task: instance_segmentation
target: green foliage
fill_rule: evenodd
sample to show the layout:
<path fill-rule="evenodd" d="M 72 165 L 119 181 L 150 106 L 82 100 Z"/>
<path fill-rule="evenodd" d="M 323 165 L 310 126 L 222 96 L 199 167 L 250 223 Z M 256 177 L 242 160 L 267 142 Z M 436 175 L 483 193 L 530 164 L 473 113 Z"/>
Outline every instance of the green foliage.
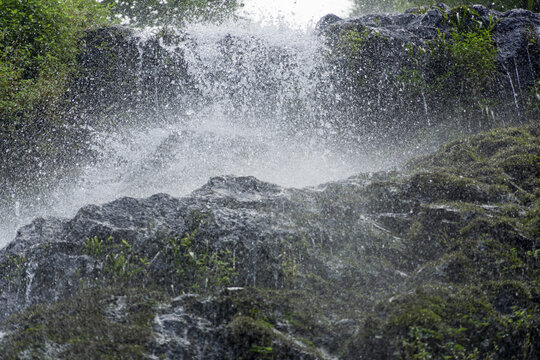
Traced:
<path fill-rule="evenodd" d="M 74 298 L 67 299 L 54 304 L 34 306 L 8 320 L 8 324 L 17 324 L 13 331 L 2 340 L 2 356 L 6 359 L 32 358 L 37 359 L 51 358 L 64 359 L 147 359 L 152 341 L 152 325 L 155 314 L 155 305 L 165 297 L 162 292 L 150 289 L 100 287 L 83 291 Z M 114 312 L 118 317 L 110 316 Z M 51 348 L 51 343 L 58 344 Z"/>
<path fill-rule="evenodd" d="M 104 250 L 104 241 L 96 237 L 95 237 L 88 239 L 84 246 L 83 253 L 92 256 L 97 256 L 101 255 Z M 111 237 L 106 241 L 111 241 Z"/>
<path fill-rule="evenodd" d="M 3 278 L 7 280 L 10 284 L 23 275 L 25 271 L 26 267 L 26 259 L 21 255 L 15 256 L 17 255 L 8 255 L 6 261 L 0 265 L 0 273 L 3 274 Z"/>
<path fill-rule="evenodd" d="M 358 351 L 378 358 L 423 359 L 535 359 L 537 354 L 537 348 L 533 344 L 540 335 L 538 328 L 538 309 L 533 305 L 534 301 L 527 292 L 533 284 L 524 286 L 520 283 L 501 281 L 464 286 L 429 286 L 419 287 L 408 294 L 392 298 L 391 302 L 380 303 L 375 311 L 387 314 L 381 322 L 367 318 L 361 336 L 355 340 L 351 355 Z M 521 299 L 516 305 L 505 308 L 500 308 L 509 296 Z M 384 341 L 379 349 L 373 348 L 380 340 Z"/>
<path fill-rule="evenodd" d="M 455 31 L 451 34 L 450 45 L 443 42 L 440 46 L 449 46 L 452 62 L 452 69 L 454 72 L 454 76 L 460 78 L 461 76 L 474 93 L 478 93 L 492 78 L 496 73 L 496 68 L 497 50 L 492 41 L 490 30 L 480 30 L 476 32 L 466 32 L 462 33 Z"/>
<path fill-rule="evenodd" d="M 236 268 L 236 260 L 231 251 L 227 249 L 211 251 L 208 247 L 201 248 L 201 244 L 197 242 L 197 228 L 180 239 L 173 238 L 169 239 L 168 243 L 167 252 L 172 259 L 176 276 L 181 287 L 190 287 L 194 290 L 201 291 L 209 291 L 223 288 L 232 284 L 238 275 Z"/>
<path fill-rule="evenodd" d="M 238 0 L 104 0 L 103 3 L 109 5 L 114 13 L 119 17 L 129 19 L 130 23 L 140 26 L 149 25 L 167 25 L 173 23 L 182 23 L 186 21 L 199 20 L 221 20 L 229 16 L 240 6 Z"/>
<path fill-rule="evenodd" d="M 405 67 L 397 79 L 400 86 L 413 96 L 421 95 L 425 106 L 439 106 L 445 104 L 447 109 L 454 109 L 459 113 L 463 108 L 472 113 L 490 115 L 490 108 L 497 103 L 496 94 L 491 94 L 486 90 L 494 88 L 494 83 L 497 79 L 497 61 L 498 51 L 493 42 L 491 33 L 497 22 L 492 19 L 486 24 L 475 11 L 465 7 L 454 9 L 448 13 L 443 13 L 443 21 L 452 26 L 449 35 L 439 31 L 436 39 L 427 42 L 422 46 L 410 44 L 407 48 L 409 57 L 409 65 Z"/>
<path fill-rule="evenodd" d="M 0 129 L 13 126 L 14 117 L 28 116 L 33 115 L 35 111 L 45 111 L 51 115 L 65 90 L 69 78 L 75 70 L 75 59 L 79 51 L 78 42 L 82 30 L 105 22 L 108 14 L 106 10 L 96 0 L 69 0 L 65 1 L 51 0 L 0 0 L 0 7 L 0 97 L 0 117 L 2 121 Z"/>
<path fill-rule="evenodd" d="M 140 255 L 134 249 L 124 238 L 120 242 L 116 242 L 112 236 L 104 241 L 94 237 L 87 240 L 83 248 L 82 253 L 100 259 L 104 264 L 103 269 L 113 281 L 126 281 L 130 279 L 135 275 L 144 271 L 149 264 L 147 258 Z"/>
<path fill-rule="evenodd" d="M 495 9 L 493 10 L 506 11 L 512 9 L 519 8 L 526 9 L 531 11 L 540 12 L 540 5 L 538 1 L 532 0 L 464 0 L 448 0 L 443 2 L 451 7 L 454 7 L 464 5 L 473 5 L 478 4 Z M 435 2 L 423 0 L 409 0 L 411 5 L 428 5 Z"/>
<path fill-rule="evenodd" d="M 466 87 L 470 88 L 473 96 L 479 94 L 483 88 L 485 88 L 497 72 L 497 49 L 493 43 L 491 33 L 496 24 L 492 17 L 489 23 L 484 23 L 477 12 L 467 7 L 455 8 L 442 18 L 452 25 L 452 31 L 448 40 L 440 33 L 438 39 L 430 44 L 433 56 L 450 54 L 449 60 L 450 64 L 451 80 L 456 82 L 456 87 Z M 455 81 L 461 79 L 461 81 Z"/>
<path fill-rule="evenodd" d="M 70 82 L 77 73 L 76 59 L 81 49 L 80 40 L 84 30 L 107 22 L 108 11 L 96 0 L 0 0 L 0 151 L 3 155 L 0 164 L 1 183 L 0 196 L 18 186 L 25 188 L 33 186 L 36 178 L 44 177 L 49 173 L 42 165 L 67 162 L 66 152 L 76 146 L 62 139 L 62 135 L 70 131 L 61 115 L 61 111 L 65 105 L 65 94 Z"/>
<path fill-rule="evenodd" d="M 407 181 L 407 189 L 430 205 L 422 205 L 409 228 L 405 244 L 411 247 L 408 263 L 418 262 L 405 290 L 379 303 L 361 327 L 360 336 L 350 341 L 346 354 L 352 358 L 354 354 L 361 353 L 370 358 L 434 359 L 536 359 L 540 351 L 537 344 L 540 339 L 538 297 L 540 293 L 538 251 L 538 223 L 530 221 L 538 216 L 538 194 L 530 184 L 534 183 L 540 168 L 540 161 L 523 160 L 540 151 L 538 126 L 533 125 L 528 127 L 499 129 L 450 143 L 434 154 L 412 162 L 414 171 L 422 170 Z M 481 193 L 467 195 L 467 190 L 456 190 L 468 182 L 459 183 L 467 178 L 474 179 L 477 191 L 486 184 L 507 186 L 517 197 L 502 198 L 484 199 L 478 205 L 467 201 L 483 198 Z M 512 163 L 528 163 L 527 167 L 519 165 L 521 170 L 510 175 L 505 168 L 512 155 L 517 157 Z M 461 195 L 456 197 L 453 188 Z"/>
<path fill-rule="evenodd" d="M 353 59 L 359 57 L 359 54 L 368 40 L 371 34 L 371 30 L 366 28 L 362 32 L 356 29 L 352 29 L 346 32 L 340 36 L 340 50 L 344 52 L 348 58 Z"/>
<path fill-rule="evenodd" d="M 264 346 L 256 345 L 252 347 L 248 350 L 248 351 L 256 354 L 262 358 L 263 359 L 273 359 L 273 348 L 269 346 Z"/>
<path fill-rule="evenodd" d="M 279 256 L 282 274 L 283 274 L 284 285 L 291 286 L 296 284 L 301 274 L 301 267 L 307 247 L 306 241 L 298 241 L 291 236 L 285 238 L 280 240 L 280 252 Z"/>

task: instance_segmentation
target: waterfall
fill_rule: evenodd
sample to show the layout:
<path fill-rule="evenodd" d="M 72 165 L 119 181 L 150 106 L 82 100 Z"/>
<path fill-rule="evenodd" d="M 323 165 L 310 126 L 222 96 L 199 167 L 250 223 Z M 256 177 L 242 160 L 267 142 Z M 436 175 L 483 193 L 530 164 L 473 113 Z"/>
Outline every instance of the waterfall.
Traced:
<path fill-rule="evenodd" d="M 61 179 L 60 184 L 38 197 L 26 198 L 21 194 L 14 199 L 17 206 L 2 210 L 7 221 L 0 225 L 0 247 L 13 238 L 15 230 L 37 216 L 71 216 L 84 204 L 106 202 L 124 196 L 141 197 L 163 192 L 176 196 L 186 195 L 206 182 L 212 176 L 227 174 L 255 176 L 262 180 L 290 187 L 303 187 L 347 177 L 360 171 L 377 170 L 384 166 L 360 151 L 340 144 L 340 136 L 332 124 L 332 109 L 325 105 L 335 96 L 331 81 L 332 69 L 325 62 L 326 51 L 321 39 L 311 33 L 278 26 L 265 26 L 241 21 L 217 25 L 193 24 L 181 29 L 166 29 L 183 40 L 170 44 L 160 39 L 159 45 L 169 53 L 183 56 L 193 89 L 185 94 L 179 94 L 176 104 L 163 105 L 157 95 L 151 102 L 155 109 L 144 122 L 136 122 L 114 131 L 93 129 L 91 146 L 98 159 L 80 166 L 76 178 Z M 156 38 L 158 29 L 144 29 L 135 33 L 138 54 L 137 85 L 143 87 L 153 74 L 144 72 L 142 65 L 146 42 Z"/>

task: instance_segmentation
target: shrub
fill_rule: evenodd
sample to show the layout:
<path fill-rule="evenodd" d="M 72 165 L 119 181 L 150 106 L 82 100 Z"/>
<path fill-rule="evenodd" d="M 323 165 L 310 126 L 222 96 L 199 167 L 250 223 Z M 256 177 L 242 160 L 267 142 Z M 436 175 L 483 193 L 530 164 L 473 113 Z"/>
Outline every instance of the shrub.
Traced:
<path fill-rule="evenodd" d="M 79 43 L 82 30 L 107 22 L 109 13 L 105 7 L 96 0 L 0 0 L 0 151 L 3 155 L 0 164 L 0 196 L 4 196 L 6 192 L 12 191 L 13 185 L 28 187 L 38 178 L 45 177 L 49 173 L 45 167 L 51 164 L 66 161 L 65 151 L 73 151 L 79 145 L 69 143 L 62 137 L 66 132 L 73 139 L 73 129 L 66 127 L 64 119 L 60 115 L 64 97 L 70 81 L 75 75 L 77 70 L 76 61 L 80 48 Z M 20 171 L 14 172 L 15 167 Z"/>
<path fill-rule="evenodd" d="M 3 100 L 0 104 L 0 115 L 3 127 L 11 127 L 10 120 L 32 114 L 36 110 L 50 112 L 64 91 L 69 77 L 75 69 L 75 62 L 78 51 L 78 41 L 81 30 L 106 21 L 108 12 L 101 4 L 93 0 L 29 0 L 25 1 L 11 0 L 0 0 L 0 72 L 2 76 L 0 83 L 0 93 Z"/>
<path fill-rule="evenodd" d="M 438 35 L 434 40 L 428 41 L 423 45 L 408 45 L 409 64 L 405 66 L 401 75 L 397 77 L 401 87 L 414 97 L 420 94 L 425 100 L 425 105 L 429 107 L 453 109 L 456 118 L 466 113 L 478 119 L 483 119 L 482 113 L 488 114 L 493 106 L 499 102 L 498 93 L 493 93 L 498 78 L 497 63 L 498 51 L 492 39 L 492 31 L 496 23 L 493 19 L 487 23 L 472 8 L 460 7 L 443 14 L 443 19 L 450 27 L 450 31 L 446 33 L 439 31 Z"/>
<path fill-rule="evenodd" d="M 219 251 L 213 251 L 208 248 L 204 249 L 200 247 L 200 242 L 196 235 L 197 229 L 179 239 L 175 238 L 169 239 L 167 250 L 168 255 L 174 267 L 179 286 L 199 291 L 220 289 L 226 286 L 231 286 L 238 275 L 236 269 L 236 259 L 231 251 L 227 249 Z"/>

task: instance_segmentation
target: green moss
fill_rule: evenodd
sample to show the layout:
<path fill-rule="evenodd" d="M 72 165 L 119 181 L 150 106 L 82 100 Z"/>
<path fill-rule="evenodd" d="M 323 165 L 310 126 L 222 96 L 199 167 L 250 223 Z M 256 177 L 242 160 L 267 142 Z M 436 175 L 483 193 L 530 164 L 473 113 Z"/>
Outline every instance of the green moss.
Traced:
<path fill-rule="evenodd" d="M 368 41 L 371 34 L 370 30 L 366 28 L 361 31 L 355 28 L 349 30 L 343 31 L 340 35 L 340 43 L 339 45 L 342 51 L 343 51 L 349 56 L 347 57 L 355 58 L 359 56 L 359 54 Z"/>
<path fill-rule="evenodd" d="M 286 359 L 298 356 L 299 352 L 308 354 L 308 358 L 320 358 L 320 355 L 313 346 L 305 345 L 298 341 L 293 341 L 294 338 L 289 338 L 279 331 L 275 329 L 273 325 L 261 320 L 256 320 L 247 316 L 236 316 L 228 325 L 229 331 L 229 340 L 233 346 L 233 350 L 237 357 L 243 359 Z"/>
<path fill-rule="evenodd" d="M 15 256 L 17 255 L 8 255 L 5 262 L 0 264 L 0 277 L 6 280 L 11 283 L 11 282 L 16 283 L 15 279 L 19 279 L 24 274 L 26 267 L 26 259 L 21 255 Z"/>
<path fill-rule="evenodd" d="M 18 358 L 24 352 L 29 352 L 37 358 L 43 358 L 50 351 L 52 345 L 56 352 L 52 356 L 62 359 L 85 358 L 119 358 L 142 359 L 148 357 L 147 347 L 152 343 L 152 322 L 155 315 L 154 308 L 157 300 L 164 300 L 163 294 L 159 290 L 130 288 L 94 288 L 82 292 L 77 297 L 51 305 L 40 305 L 32 307 L 9 319 L 8 323 L 15 327 L 15 331 L 10 333 L 4 343 L 4 357 L 9 358 Z M 110 308 L 118 308 L 119 318 L 111 314 Z"/>
<path fill-rule="evenodd" d="M 530 201 L 530 197 L 526 195 L 538 188 L 538 179 L 537 175 L 540 171 L 540 139 L 535 125 L 518 128 L 510 128 L 493 130 L 479 135 L 454 141 L 440 149 L 435 154 L 414 160 L 408 163 L 408 169 L 417 171 L 421 169 L 440 170 L 450 171 L 457 175 L 472 178 L 488 184 L 504 186 L 518 192 L 518 196 L 524 201 Z"/>
<path fill-rule="evenodd" d="M 347 341 L 342 353 L 344 358 L 353 358 L 358 352 L 369 358 L 389 358 L 418 359 L 437 358 L 504 359 L 508 358 L 533 359 L 540 350 L 536 344 L 540 336 L 538 328 L 540 316 L 539 299 L 539 235 L 539 194 L 531 184 L 536 184 L 537 178 L 538 130 L 536 126 L 525 126 L 520 128 L 500 129 L 452 142 L 434 154 L 413 161 L 408 165 L 412 176 L 397 184 L 387 184 L 398 188 L 397 194 L 426 202 L 414 208 L 410 226 L 405 230 L 404 243 L 408 250 L 406 260 L 412 274 L 401 291 L 379 303 L 372 312 L 367 314 L 358 334 Z"/>
<path fill-rule="evenodd" d="M 364 330 L 360 338 L 350 343 L 348 351 L 356 351 L 360 349 L 369 353 L 393 357 L 397 355 L 405 359 L 432 358 L 464 358 L 469 355 L 475 358 L 483 358 L 487 357 L 504 358 L 513 356 L 517 353 L 523 355 L 518 358 L 528 359 L 535 351 L 530 341 L 539 337 L 539 331 L 535 327 L 538 322 L 530 312 L 537 312 L 520 283 L 493 283 L 484 289 L 472 287 L 447 288 L 443 287 L 426 287 L 416 289 L 414 293 L 396 298 L 390 303 L 381 304 L 380 312 L 388 312 L 383 321 L 370 321 L 365 324 L 368 328 L 376 326 L 368 331 Z M 527 309 L 517 306 L 510 309 L 510 318 L 496 309 L 500 300 L 508 293 L 516 291 L 512 296 L 523 298 L 522 305 Z M 390 348 L 383 350 L 373 348 L 378 341 L 377 337 L 385 339 Z M 511 340 L 506 337 L 514 335 L 517 337 Z"/>
<path fill-rule="evenodd" d="M 277 281 L 275 290 L 260 287 L 238 290 L 216 287 L 202 293 L 210 296 L 182 304 L 184 310 L 204 317 L 211 311 L 213 324 L 220 329 L 237 358 L 293 358 L 299 354 L 320 357 L 317 347 L 344 359 L 369 358 L 532 359 L 540 352 L 540 243 L 540 202 L 537 189 L 516 190 L 537 175 L 523 171 L 523 179 L 512 174 L 511 184 L 505 167 L 509 157 L 536 154 L 538 131 L 534 126 L 493 131 L 453 142 L 433 155 L 411 162 L 410 175 L 376 174 L 356 177 L 365 187 L 330 186 L 314 200 L 323 205 L 320 213 L 299 214 L 294 219 L 301 223 L 323 224 L 314 240 L 304 227 L 295 235 L 274 239 L 276 259 L 275 267 L 282 276 L 290 275 L 289 281 Z M 150 320 L 158 296 L 144 297 L 147 280 L 133 276 L 130 282 L 141 286 L 132 292 L 125 290 L 90 290 L 75 299 L 55 305 L 36 308 L 14 322 L 23 324 L 10 338 L 8 355 L 31 349 L 37 358 L 46 346 L 57 345 L 58 357 L 78 357 L 77 349 L 87 348 L 102 358 L 123 352 L 135 358 L 146 351 Z M 170 252 L 160 270 L 171 275 L 166 281 L 177 281 L 178 270 L 190 271 L 187 266 L 203 256 L 207 244 L 201 239 L 205 231 L 195 231 L 204 221 L 195 213 L 184 237 L 169 241 L 165 235 L 158 241 Z M 142 256 L 134 246 L 121 242 L 90 239 L 80 250 L 99 260 L 120 252 Z M 121 317 L 113 318 L 105 310 L 118 298 L 124 296 L 126 305 Z M 100 348 L 99 328 L 116 343 L 107 349 Z M 86 327 L 74 326 L 92 311 L 98 315 Z M 54 320 L 63 305 L 68 310 Z M 406 221 L 386 219 L 393 214 Z M 518 196 L 521 192 L 528 194 L 527 202 Z M 178 250 L 176 267 L 173 245 Z M 179 281 L 187 289 L 194 290 L 184 281 Z M 142 342 L 133 339 L 141 335 Z"/>
<path fill-rule="evenodd" d="M 444 200 L 452 201 L 483 202 L 495 202 L 504 200 L 508 194 L 508 188 L 504 185 L 489 185 L 481 182 L 471 177 L 457 176 L 450 173 L 439 171 L 441 172 L 422 172 L 414 174 L 410 180 L 410 187 L 408 191 L 409 195 L 419 196 L 427 198 L 431 201 Z"/>

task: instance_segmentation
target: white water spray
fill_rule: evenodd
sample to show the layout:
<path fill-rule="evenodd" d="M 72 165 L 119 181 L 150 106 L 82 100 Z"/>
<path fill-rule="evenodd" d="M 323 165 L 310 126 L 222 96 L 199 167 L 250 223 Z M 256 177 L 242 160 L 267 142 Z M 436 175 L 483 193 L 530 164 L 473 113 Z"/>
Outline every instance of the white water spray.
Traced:
<path fill-rule="evenodd" d="M 81 166 L 77 178 L 64 179 L 57 188 L 31 199 L 21 196 L 14 201 L 16 207 L 6 212 L 8 218 L 0 226 L 0 247 L 13 239 L 16 229 L 39 216 L 71 217 L 85 204 L 111 201 L 122 196 L 143 197 L 162 192 L 177 196 L 185 195 L 207 182 L 210 177 L 224 174 L 249 175 L 287 187 L 304 187 L 346 177 L 360 171 L 378 170 L 381 166 L 365 155 L 336 145 L 338 138 L 328 119 L 321 115 L 327 111 L 316 100 L 322 95 L 331 96 L 333 89 L 325 84 L 324 47 L 317 37 L 308 33 L 289 29 L 236 22 L 218 26 L 195 24 L 181 30 L 191 39 L 174 46 L 168 46 L 167 51 L 181 52 L 187 62 L 189 75 L 194 79 L 198 93 L 196 102 L 185 101 L 180 108 L 164 110 L 160 118 L 112 133 L 95 130 L 93 146 L 99 155 L 97 161 Z M 150 37 L 146 30 L 139 35 L 141 43 Z"/>

